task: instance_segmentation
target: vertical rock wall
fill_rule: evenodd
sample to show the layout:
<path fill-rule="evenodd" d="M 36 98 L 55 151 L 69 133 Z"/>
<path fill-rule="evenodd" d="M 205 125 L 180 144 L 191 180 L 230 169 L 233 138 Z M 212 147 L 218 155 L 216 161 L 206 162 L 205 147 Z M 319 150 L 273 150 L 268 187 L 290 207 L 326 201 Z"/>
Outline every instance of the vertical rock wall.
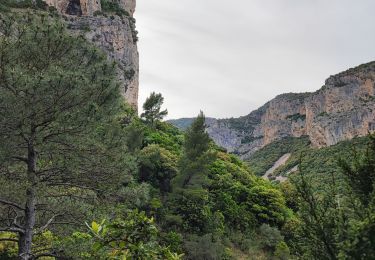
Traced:
<path fill-rule="evenodd" d="M 74 34 L 83 34 L 88 40 L 92 42 L 106 53 L 109 59 L 116 61 L 117 67 L 117 77 L 121 85 L 122 90 L 122 94 L 127 101 L 137 111 L 139 83 L 139 56 L 137 48 L 137 33 L 135 30 L 135 21 L 133 17 L 136 4 L 135 0 L 119 0 L 119 6 L 128 12 L 129 16 L 125 15 L 121 17 L 115 14 L 110 13 L 106 14 L 102 12 L 101 4 L 100 0 L 45 0 L 47 4 L 56 8 L 58 12 L 62 14 L 68 25 L 68 29 Z"/>
<path fill-rule="evenodd" d="M 68 7 L 73 5 L 79 7 L 81 11 L 81 15 L 87 16 L 91 16 L 93 15 L 95 11 L 101 11 L 101 4 L 100 0 L 45 0 L 45 1 L 48 5 L 53 6 L 57 9 L 59 13 L 64 14 L 69 14 L 68 10 L 69 8 Z"/>

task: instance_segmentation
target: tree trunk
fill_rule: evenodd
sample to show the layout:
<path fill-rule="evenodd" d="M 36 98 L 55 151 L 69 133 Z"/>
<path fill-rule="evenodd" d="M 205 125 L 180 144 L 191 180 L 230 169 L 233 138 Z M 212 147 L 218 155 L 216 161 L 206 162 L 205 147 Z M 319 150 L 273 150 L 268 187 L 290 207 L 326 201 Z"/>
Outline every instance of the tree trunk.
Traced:
<path fill-rule="evenodd" d="M 23 260 L 33 259 L 32 250 L 32 246 L 33 232 L 35 223 L 36 213 L 36 187 L 37 183 L 36 172 L 36 165 L 37 157 L 35 149 L 32 143 L 29 143 L 28 148 L 28 165 L 27 173 L 28 183 L 28 187 L 26 191 L 25 219 L 24 230 L 24 234 L 20 234 L 19 241 L 19 258 Z"/>

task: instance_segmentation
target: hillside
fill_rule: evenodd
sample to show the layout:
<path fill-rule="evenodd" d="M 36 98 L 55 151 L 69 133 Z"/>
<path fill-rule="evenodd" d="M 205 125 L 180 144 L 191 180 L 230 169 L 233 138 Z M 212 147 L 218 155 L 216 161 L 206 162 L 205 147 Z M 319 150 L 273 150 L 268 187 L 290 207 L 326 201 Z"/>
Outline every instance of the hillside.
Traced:
<path fill-rule="evenodd" d="M 342 141 L 334 145 L 320 148 L 312 147 L 309 139 L 306 135 L 298 138 L 294 137 L 288 137 L 272 143 L 260 149 L 254 153 L 246 160 L 256 175 L 260 176 L 264 176 L 267 171 L 273 167 L 274 163 L 287 154 L 289 155 L 283 163 L 274 168 L 268 179 L 273 180 L 277 179 L 278 176 L 287 176 L 298 170 L 300 163 L 302 164 L 303 170 L 306 174 L 313 174 L 318 179 L 333 173 L 337 174 L 340 169 L 337 161 L 341 158 L 349 158 L 354 150 L 361 153 L 365 148 L 369 140 L 369 136 L 361 137 L 357 137 L 350 140 Z"/>

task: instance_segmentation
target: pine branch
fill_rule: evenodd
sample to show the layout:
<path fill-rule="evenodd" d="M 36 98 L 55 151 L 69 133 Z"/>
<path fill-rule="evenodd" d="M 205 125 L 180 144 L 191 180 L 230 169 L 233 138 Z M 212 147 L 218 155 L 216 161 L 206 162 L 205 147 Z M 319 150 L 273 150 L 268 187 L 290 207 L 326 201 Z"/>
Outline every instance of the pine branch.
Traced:
<path fill-rule="evenodd" d="M 49 219 L 45 225 L 40 228 L 36 233 L 35 231 L 35 234 L 39 234 L 41 233 L 49 227 L 56 217 L 61 216 L 63 215 L 61 214 L 57 214 L 55 215 L 54 215 Z"/>
<path fill-rule="evenodd" d="M 0 242 L 5 241 L 14 242 L 18 243 L 20 241 L 18 239 L 10 238 L 0 238 Z"/>
<path fill-rule="evenodd" d="M 13 227 L 9 227 L 5 228 L 0 228 L 0 232 L 7 232 L 18 233 L 22 233 L 22 234 L 24 233 L 24 229 Z"/>
<path fill-rule="evenodd" d="M 0 197 L 0 203 L 14 207 L 20 210 L 24 210 L 26 209 L 16 203 L 2 199 Z"/>

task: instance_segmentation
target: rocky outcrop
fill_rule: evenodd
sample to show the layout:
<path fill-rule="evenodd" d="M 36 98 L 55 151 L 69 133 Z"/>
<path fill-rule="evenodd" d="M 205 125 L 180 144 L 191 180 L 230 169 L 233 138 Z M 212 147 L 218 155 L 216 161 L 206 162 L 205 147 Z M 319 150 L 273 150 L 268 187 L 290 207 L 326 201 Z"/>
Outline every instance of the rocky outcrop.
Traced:
<path fill-rule="evenodd" d="M 306 99 L 305 105 L 306 109 L 306 132 L 310 137 L 311 143 L 318 147 L 333 145 L 340 141 L 352 138 L 356 136 L 363 136 L 375 130 L 375 62 L 366 66 L 362 66 L 331 77 L 326 82 L 324 87 Z"/>
<path fill-rule="evenodd" d="M 97 11 L 101 11 L 101 1 L 99 0 L 45 0 L 46 3 L 51 6 L 55 7 L 59 13 L 63 14 L 72 15 L 78 15 L 91 16 Z"/>
<path fill-rule="evenodd" d="M 375 61 L 330 77 L 322 88 L 314 93 L 284 94 L 278 96 L 257 110 L 244 117 L 218 120 L 211 120 L 208 124 L 207 131 L 217 144 L 224 147 L 230 152 L 234 152 L 245 158 L 271 142 L 290 136 L 297 137 L 308 135 L 313 146 L 320 147 L 333 145 L 343 140 L 351 139 L 356 136 L 363 136 L 375 131 Z"/>
<path fill-rule="evenodd" d="M 119 16 L 114 13 L 106 13 L 102 8 L 100 0 L 45 0 L 47 4 L 56 8 L 59 13 L 62 14 L 65 20 L 68 25 L 68 29 L 73 33 L 83 35 L 106 53 L 109 59 L 115 61 L 117 65 L 117 76 L 122 88 L 122 94 L 130 105 L 137 110 L 139 83 L 139 56 L 137 48 L 137 33 L 135 29 L 135 22 L 133 15 L 135 8 L 136 0 L 120 0 L 117 5 L 126 11 L 123 15 Z"/>
<path fill-rule="evenodd" d="M 119 2 L 120 6 L 130 14 L 133 15 L 135 11 L 136 4 L 136 0 L 120 0 Z"/>

